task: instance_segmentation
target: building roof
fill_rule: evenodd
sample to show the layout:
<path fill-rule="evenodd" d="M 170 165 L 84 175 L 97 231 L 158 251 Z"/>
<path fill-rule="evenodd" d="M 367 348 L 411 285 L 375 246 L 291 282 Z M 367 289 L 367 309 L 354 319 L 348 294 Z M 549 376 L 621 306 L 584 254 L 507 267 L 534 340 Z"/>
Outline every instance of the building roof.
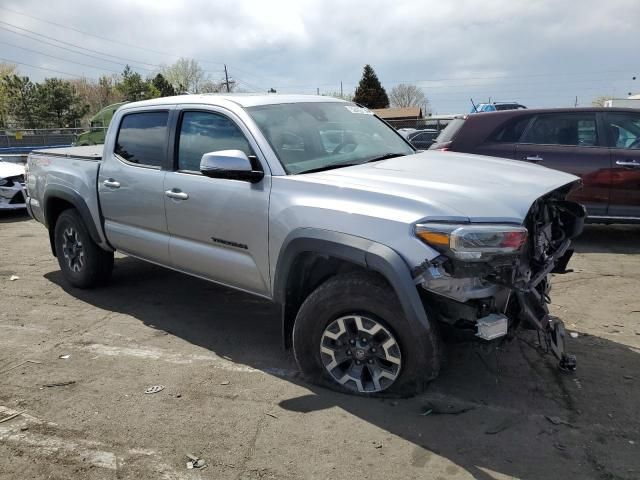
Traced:
<path fill-rule="evenodd" d="M 403 107 L 399 108 L 371 109 L 376 114 L 381 118 L 386 119 L 411 118 L 422 118 L 422 112 L 421 107 Z"/>

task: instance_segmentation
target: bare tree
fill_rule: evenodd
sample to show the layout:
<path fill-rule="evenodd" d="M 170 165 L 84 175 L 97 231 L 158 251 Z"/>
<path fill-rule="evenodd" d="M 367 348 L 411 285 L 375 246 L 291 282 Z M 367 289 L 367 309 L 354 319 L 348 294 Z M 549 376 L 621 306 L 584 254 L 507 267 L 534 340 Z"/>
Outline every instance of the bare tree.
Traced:
<path fill-rule="evenodd" d="M 422 89 L 416 85 L 406 84 L 397 84 L 391 91 L 389 96 L 392 107 L 409 107 L 418 106 L 426 110 L 428 106 L 428 101 Z"/>
<path fill-rule="evenodd" d="M 208 76 L 195 59 L 181 58 L 171 65 L 161 67 L 161 72 L 167 81 L 172 84 L 175 89 L 180 93 L 186 90 L 191 93 L 200 93 L 203 86 L 209 80 Z"/>

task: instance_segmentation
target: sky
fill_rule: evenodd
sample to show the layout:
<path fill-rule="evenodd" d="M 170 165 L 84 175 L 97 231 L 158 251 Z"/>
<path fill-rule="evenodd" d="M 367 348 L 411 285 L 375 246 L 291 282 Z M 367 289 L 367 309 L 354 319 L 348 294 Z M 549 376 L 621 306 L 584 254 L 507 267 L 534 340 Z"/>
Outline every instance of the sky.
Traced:
<path fill-rule="evenodd" d="M 472 101 L 517 101 L 531 107 L 574 106 L 589 106 L 598 95 L 624 98 L 630 93 L 640 93 L 640 2 L 634 0 L 470 0 L 411 1 L 353 0 L 246 1 L 240 0 L 112 0 L 97 2 L 89 0 L 3 0 L 0 4 L 0 61 L 16 62 L 21 73 L 36 81 L 53 76 L 68 78 L 83 76 L 90 78 L 121 72 L 127 62 L 145 77 L 182 57 L 195 58 L 214 80 L 224 77 L 224 65 L 243 90 L 265 92 L 272 87 L 280 93 L 327 93 L 338 92 L 353 93 L 366 63 L 372 65 L 387 92 L 400 82 L 421 86 L 434 114 L 468 113 Z"/>

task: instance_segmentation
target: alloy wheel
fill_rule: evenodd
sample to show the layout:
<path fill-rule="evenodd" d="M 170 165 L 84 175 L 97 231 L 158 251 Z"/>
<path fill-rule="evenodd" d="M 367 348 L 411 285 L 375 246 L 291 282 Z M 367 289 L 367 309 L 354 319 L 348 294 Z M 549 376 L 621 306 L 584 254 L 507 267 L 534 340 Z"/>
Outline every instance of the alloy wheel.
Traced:
<path fill-rule="evenodd" d="M 85 263 L 83 246 L 78 236 L 78 232 L 72 227 L 67 227 L 63 233 L 63 241 L 62 248 L 64 257 L 70 270 L 74 272 L 80 272 L 84 266 Z"/>
<path fill-rule="evenodd" d="M 325 329 L 321 338 L 320 347 L 321 356 L 324 367 L 334 380 L 348 389 L 360 393 L 373 393 L 382 391 L 390 387 L 396 380 L 401 370 L 402 360 L 399 346 L 394 336 L 387 328 L 377 321 L 364 315 L 348 315 L 339 318 L 330 323 Z"/>

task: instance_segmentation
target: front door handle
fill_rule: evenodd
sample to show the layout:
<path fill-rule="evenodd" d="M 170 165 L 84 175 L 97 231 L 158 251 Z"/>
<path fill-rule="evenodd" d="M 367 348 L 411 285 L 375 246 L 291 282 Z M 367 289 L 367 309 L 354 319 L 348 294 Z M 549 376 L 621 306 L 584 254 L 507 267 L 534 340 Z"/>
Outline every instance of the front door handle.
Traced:
<path fill-rule="evenodd" d="M 111 178 L 108 179 L 103 181 L 103 185 L 110 188 L 118 188 L 120 187 L 120 183 Z"/>
<path fill-rule="evenodd" d="M 638 161 L 634 160 L 627 161 L 623 160 L 616 160 L 616 165 L 629 168 L 640 168 L 640 164 Z"/>
<path fill-rule="evenodd" d="M 176 189 L 171 189 L 173 190 L 169 190 L 165 191 L 165 195 L 170 198 L 178 200 L 187 200 L 190 196 L 186 193 Z"/>
<path fill-rule="evenodd" d="M 538 163 L 543 161 L 543 157 L 539 156 L 541 155 L 536 155 L 532 156 L 530 155 L 524 157 L 524 160 L 535 163 Z"/>

